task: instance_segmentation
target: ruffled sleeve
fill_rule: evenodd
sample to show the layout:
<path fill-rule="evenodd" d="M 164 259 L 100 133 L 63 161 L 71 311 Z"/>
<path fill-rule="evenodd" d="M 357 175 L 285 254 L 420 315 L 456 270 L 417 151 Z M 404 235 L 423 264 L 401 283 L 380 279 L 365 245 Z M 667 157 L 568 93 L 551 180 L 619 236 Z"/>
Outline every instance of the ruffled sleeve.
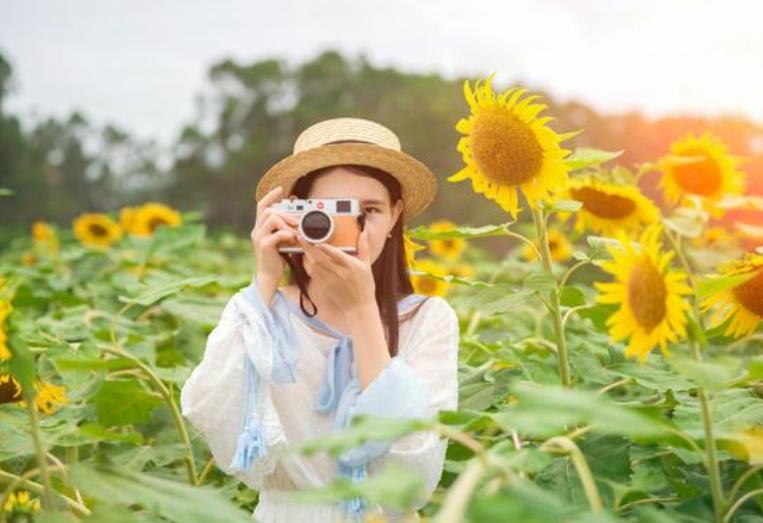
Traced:
<path fill-rule="evenodd" d="M 360 392 L 356 379 L 349 387 L 337 416 L 346 417 L 345 426 L 359 413 L 395 418 L 434 418 L 440 410 L 458 410 L 458 353 L 459 331 L 458 317 L 447 301 L 440 297 L 431 297 L 424 316 L 407 342 L 380 373 Z M 416 432 L 392 442 L 381 440 L 368 441 L 339 455 L 338 460 L 343 466 L 354 467 L 367 463 L 369 474 L 379 470 L 391 461 L 420 475 L 425 482 L 425 491 L 415 509 L 423 507 L 439 483 L 444 464 L 447 441 L 431 430 Z"/>
<path fill-rule="evenodd" d="M 208 335 L 202 360 L 193 370 L 180 391 L 181 412 L 202 434 L 218 467 L 226 473 L 239 479 L 254 489 L 262 488 L 262 478 L 274 470 L 278 456 L 288 445 L 280 419 L 270 397 L 270 382 L 295 382 L 299 346 L 284 303 L 278 293 L 270 307 L 266 307 L 259 294 L 255 277 L 250 285 L 234 294 L 224 307 L 218 323 Z"/>

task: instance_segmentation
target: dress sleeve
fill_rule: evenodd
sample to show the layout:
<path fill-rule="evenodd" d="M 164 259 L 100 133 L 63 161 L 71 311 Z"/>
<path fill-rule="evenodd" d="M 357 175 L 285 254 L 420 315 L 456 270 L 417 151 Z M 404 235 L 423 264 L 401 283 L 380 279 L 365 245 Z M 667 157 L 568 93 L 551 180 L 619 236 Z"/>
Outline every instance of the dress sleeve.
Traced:
<path fill-rule="evenodd" d="M 348 423 L 356 414 L 368 414 L 396 418 L 434 418 L 440 410 L 456 410 L 458 406 L 458 360 L 459 326 L 457 314 L 446 300 L 440 297 L 431 297 L 427 312 L 407 343 L 379 374 L 361 391 L 355 386 L 355 398 L 348 401 L 347 413 Z M 357 466 L 367 462 L 369 473 L 380 470 L 390 461 L 420 474 L 425 481 L 425 493 L 415 508 L 423 507 L 439 483 L 444 464 L 447 440 L 439 437 L 435 430 L 416 432 L 394 441 L 372 440 L 339 455 L 339 462 L 347 466 Z"/>
<path fill-rule="evenodd" d="M 288 324 L 282 323 L 277 301 L 266 309 L 257 291 L 255 279 L 250 286 L 237 292 L 225 305 L 218 322 L 208 336 L 202 360 L 193 370 L 180 391 L 181 412 L 201 433 L 209 448 L 216 464 L 222 471 L 239 479 L 254 489 L 261 489 L 263 477 L 273 471 L 276 463 L 275 456 L 287 444 L 280 419 L 270 398 L 270 383 L 274 381 L 296 379 L 296 375 L 289 363 L 297 361 L 291 351 L 298 349 L 298 345 L 287 346 L 295 341 L 293 331 Z M 241 446 L 242 424 L 249 419 L 255 419 L 263 431 L 263 444 L 267 453 L 246 470 L 233 466 L 233 461 Z M 247 394 L 257 395 L 257 410 L 251 397 L 247 402 Z"/>

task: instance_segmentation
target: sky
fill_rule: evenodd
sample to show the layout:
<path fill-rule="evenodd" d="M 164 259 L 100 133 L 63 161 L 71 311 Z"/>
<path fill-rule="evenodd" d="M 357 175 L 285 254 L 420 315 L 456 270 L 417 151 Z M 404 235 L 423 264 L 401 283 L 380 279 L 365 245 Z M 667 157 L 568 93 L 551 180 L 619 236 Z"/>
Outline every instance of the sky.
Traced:
<path fill-rule="evenodd" d="M 551 94 L 557 101 L 579 100 L 602 112 L 619 113 L 638 110 L 651 117 L 673 114 L 728 115 L 743 116 L 763 124 L 763 3 L 752 0 L 467 0 L 279 0 L 275 2 L 184 0 L 0 0 L 0 48 L 14 67 L 15 86 L 6 108 L 28 121 L 47 115 L 64 116 L 79 109 L 95 124 L 114 123 L 141 138 L 171 144 L 184 123 L 195 119 L 194 99 L 208 87 L 204 74 L 211 64 L 226 57 L 249 62 L 276 57 L 297 65 L 332 47 L 352 56 L 364 52 L 376 66 L 394 66 L 410 72 L 438 72 L 447 77 L 465 75 L 474 79 L 496 72 L 495 87 L 503 89 L 518 81 Z"/>

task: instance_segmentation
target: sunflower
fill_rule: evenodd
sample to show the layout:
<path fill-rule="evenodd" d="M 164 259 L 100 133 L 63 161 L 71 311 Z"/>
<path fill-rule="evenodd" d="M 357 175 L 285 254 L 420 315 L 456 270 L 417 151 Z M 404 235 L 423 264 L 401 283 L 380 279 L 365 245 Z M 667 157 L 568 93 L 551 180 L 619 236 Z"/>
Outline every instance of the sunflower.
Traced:
<path fill-rule="evenodd" d="M 31 230 L 33 239 L 36 245 L 40 245 L 44 249 L 51 254 L 55 254 L 59 252 L 59 242 L 55 230 L 49 223 L 42 221 L 35 221 L 32 225 Z"/>
<path fill-rule="evenodd" d="M 728 444 L 729 450 L 739 458 L 751 464 L 757 465 L 763 463 L 763 427 L 753 425 L 742 429 L 733 434 Z"/>
<path fill-rule="evenodd" d="M 114 220 L 105 214 L 99 213 L 83 213 L 74 220 L 73 227 L 74 234 L 82 243 L 93 246 L 102 247 L 107 247 L 119 241 L 123 235 L 123 230 Z"/>
<path fill-rule="evenodd" d="M 741 159 L 728 153 L 726 146 L 720 139 L 708 131 L 697 137 L 690 133 L 685 137 L 671 144 L 670 153 L 659 160 L 657 164 L 662 174 L 659 184 L 668 202 L 675 205 L 689 195 L 703 197 L 706 203 L 715 202 L 725 196 L 742 194 L 744 186 L 744 173 L 736 169 Z M 713 209 L 712 205 L 707 205 L 709 211 Z"/>
<path fill-rule="evenodd" d="M 444 296 L 447 292 L 450 286 L 449 282 L 434 278 L 425 274 L 426 275 L 411 275 L 411 281 L 416 293 L 433 296 Z M 416 269 L 437 276 L 445 276 L 449 273 L 446 268 L 434 260 L 428 258 L 424 258 L 416 262 Z"/>
<path fill-rule="evenodd" d="M 724 334 L 741 337 L 751 333 L 756 329 L 763 319 L 763 256 L 748 252 L 744 258 L 723 265 L 720 270 L 723 277 L 738 275 L 746 275 L 742 282 L 730 288 L 723 289 L 703 299 L 700 307 L 705 311 L 714 309 L 714 313 L 711 317 L 712 326 L 718 326 L 731 317 L 731 320 Z"/>
<path fill-rule="evenodd" d="M 0 375 L 0 404 L 18 402 L 23 398 L 21 385 L 13 375 L 7 372 L 2 372 Z"/>
<path fill-rule="evenodd" d="M 454 261 L 458 259 L 466 248 L 466 241 L 462 238 L 453 238 L 449 239 L 429 240 L 430 249 L 433 253 L 450 261 Z M 447 220 L 438 220 L 429 225 L 430 231 L 439 231 L 455 229 L 456 225 L 452 222 Z"/>
<path fill-rule="evenodd" d="M 119 221 L 122 228 L 126 231 L 130 232 L 132 229 L 132 225 L 136 212 L 137 207 L 125 206 L 120 209 L 119 214 Z"/>
<path fill-rule="evenodd" d="M 129 233 L 138 236 L 149 236 L 153 235 L 156 229 L 161 226 L 178 226 L 182 221 L 181 216 L 179 212 L 166 205 L 156 202 L 149 202 L 132 211 L 128 211 L 125 216 L 129 228 L 127 229 Z"/>
<path fill-rule="evenodd" d="M 64 405 L 69 402 L 66 396 L 64 387 L 50 383 L 45 383 L 38 379 L 35 379 L 34 386 L 37 392 L 35 396 L 35 405 L 38 411 L 48 414 L 54 413 L 59 407 Z M 20 401 L 22 407 L 26 407 L 26 401 Z"/>
<path fill-rule="evenodd" d="M 475 272 L 474 268 L 470 265 L 465 263 L 459 263 L 452 266 L 448 269 L 449 273 L 457 277 L 462 278 L 470 278 L 474 276 Z"/>
<path fill-rule="evenodd" d="M 599 263 L 603 269 L 616 277 L 617 281 L 610 283 L 594 282 L 601 293 L 596 300 L 601 303 L 621 305 L 608 319 L 610 339 L 617 342 L 629 336 L 630 340 L 625 353 L 627 357 L 636 357 L 643 363 L 652 349 L 658 344 L 663 354 L 668 355 L 667 343 L 686 336 L 686 312 L 689 306 L 682 296 L 693 292 L 686 284 L 686 275 L 681 272 L 671 271 L 668 265 L 676 252 L 662 253 L 659 239 L 662 229 L 661 224 L 654 224 L 647 227 L 640 237 L 641 248 L 637 252 L 621 231 L 619 237 L 622 248 L 607 246 L 613 260 Z"/>
<path fill-rule="evenodd" d="M 6 361 L 12 358 L 12 354 L 7 345 L 7 335 L 4 324 L 5 320 L 13 309 L 12 304 L 8 301 L 0 298 L 0 361 Z M 2 286 L 2 282 L 0 282 L 0 289 Z"/>
<path fill-rule="evenodd" d="M 406 260 L 406 266 L 411 267 L 415 267 L 417 263 L 415 259 L 415 252 L 426 248 L 422 245 L 418 244 L 413 241 L 408 234 L 407 230 L 404 230 L 403 236 L 404 244 L 404 248 Z"/>
<path fill-rule="evenodd" d="M 3 506 L 3 510 L 8 513 L 12 513 L 19 514 L 23 513 L 27 514 L 32 513 L 36 513 L 40 511 L 40 503 L 38 499 L 30 499 L 30 495 L 28 491 L 21 490 L 9 494 Z"/>
<path fill-rule="evenodd" d="M 550 229 L 548 232 L 548 240 L 550 253 L 552 260 L 559 262 L 563 262 L 569 259 L 572 253 L 572 245 L 564 234 L 556 229 Z M 538 259 L 534 251 L 529 245 L 525 244 L 522 250 L 522 255 L 526 260 L 530 261 Z"/>
<path fill-rule="evenodd" d="M 631 234 L 641 229 L 643 225 L 654 223 L 658 219 L 659 211 L 655 204 L 641 193 L 640 189 L 635 184 L 620 184 L 590 176 L 572 177 L 561 197 L 581 202 L 582 206 L 576 213 L 575 231 L 582 232 L 588 229 L 607 236 L 615 236 L 621 229 Z M 569 213 L 560 213 L 560 219 L 565 222 L 570 215 Z"/>
<path fill-rule="evenodd" d="M 565 185 L 568 175 L 568 168 L 563 158 L 571 152 L 560 147 L 560 143 L 578 133 L 558 134 L 546 125 L 553 117 L 536 118 L 547 106 L 533 102 L 541 96 L 533 95 L 520 99 L 528 91 L 523 88 L 511 88 L 498 95 L 490 88 L 494 74 L 488 77 L 482 85 L 477 79 L 473 91 L 466 80 L 463 86 L 465 98 L 471 110 L 470 117 L 459 120 L 455 128 L 464 135 L 460 139 L 456 148 L 462 155 L 465 167 L 446 179 L 452 183 L 471 178 L 473 191 L 495 201 L 515 219 L 519 211 L 519 191 L 523 193 L 531 208 L 535 208 L 538 201 L 547 199 L 550 193 Z"/>

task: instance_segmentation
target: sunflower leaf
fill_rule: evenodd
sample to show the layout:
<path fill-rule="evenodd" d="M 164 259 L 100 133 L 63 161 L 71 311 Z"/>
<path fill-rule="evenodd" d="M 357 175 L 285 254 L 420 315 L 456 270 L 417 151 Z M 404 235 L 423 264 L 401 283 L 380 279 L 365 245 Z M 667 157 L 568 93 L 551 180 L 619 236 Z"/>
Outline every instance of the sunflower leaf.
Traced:
<path fill-rule="evenodd" d="M 508 229 L 515 221 L 510 221 L 505 223 L 496 225 L 492 224 L 479 227 L 475 227 L 463 226 L 445 230 L 433 230 L 425 226 L 419 226 L 408 231 L 408 236 L 413 239 L 426 240 L 434 240 L 460 238 L 472 238 L 514 235 Z"/>
<path fill-rule="evenodd" d="M 543 209 L 548 212 L 575 212 L 579 210 L 582 206 L 582 202 L 575 200 L 559 200 L 552 202 L 542 202 Z"/>
<path fill-rule="evenodd" d="M 735 287 L 742 284 L 753 277 L 757 274 L 754 270 L 748 273 L 740 274 L 735 274 L 702 280 L 697 286 L 697 292 L 698 298 L 703 299 L 718 292 Z"/>
<path fill-rule="evenodd" d="M 594 148 L 584 147 L 578 147 L 573 154 L 564 160 L 569 170 L 576 170 L 599 165 L 622 155 L 625 150 L 621 150 L 612 152 Z"/>

